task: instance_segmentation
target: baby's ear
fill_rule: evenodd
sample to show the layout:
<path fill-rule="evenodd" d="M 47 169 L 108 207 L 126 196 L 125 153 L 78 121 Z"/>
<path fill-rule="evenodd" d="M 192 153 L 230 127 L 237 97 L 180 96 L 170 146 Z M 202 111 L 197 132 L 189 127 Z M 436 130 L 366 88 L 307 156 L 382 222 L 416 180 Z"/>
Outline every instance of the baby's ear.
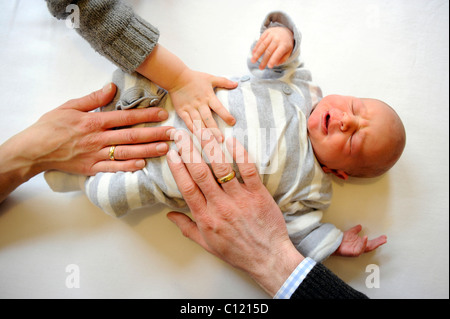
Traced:
<path fill-rule="evenodd" d="M 325 166 L 322 166 L 323 171 L 328 174 L 328 173 L 332 173 L 333 174 L 339 178 L 345 180 L 347 180 L 349 176 L 348 175 L 348 174 L 341 170 L 339 170 L 331 169 Z"/>

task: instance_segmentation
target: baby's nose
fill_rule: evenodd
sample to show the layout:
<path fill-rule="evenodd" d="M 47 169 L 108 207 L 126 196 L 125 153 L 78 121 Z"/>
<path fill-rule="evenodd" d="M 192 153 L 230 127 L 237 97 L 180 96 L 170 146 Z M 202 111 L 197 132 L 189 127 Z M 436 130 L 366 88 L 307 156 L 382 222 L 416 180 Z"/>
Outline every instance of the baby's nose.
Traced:
<path fill-rule="evenodd" d="M 348 114 L 349 113 L 344 113 L 341 119 L 341 126 L 340 126 L 342 133 L 355 128 L 356 126 L 357 128 L 357 121 L 355 117 Z"/>

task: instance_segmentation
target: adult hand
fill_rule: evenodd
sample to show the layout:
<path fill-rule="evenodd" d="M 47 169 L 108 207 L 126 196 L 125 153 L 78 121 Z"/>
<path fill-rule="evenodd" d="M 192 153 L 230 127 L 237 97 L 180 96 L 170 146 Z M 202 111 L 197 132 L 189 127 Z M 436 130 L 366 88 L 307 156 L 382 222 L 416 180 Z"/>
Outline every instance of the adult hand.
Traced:
<path fill-rule="evenodd" d="M 102 89 L 81 98 L 71 100 L 44 115 L 33 125 L 8 140 L 0 146 L 0 202 L 18 186 L 39 173 L 50 169 L 54 169 L 76 174 L 93 175 L 101 171 L 133 171 L 143 168 L 145 164 L 144 158 L 164 155 L 168 150 L 168 146 L 164 141 L 171 139 L 167 131 L 172 127 L 144 128 L 125 128 L 121 130 L 113 130 L 117 127 L 124 127 L 140 123 L 165 120 L 168 115 L 166 111 L 158 108 L 105 112 L 89 112 L 110 102 L 114 96 L 116 88 L 112 83 Z M 114 153 L 115 161 L 109 159 L 110 148 L 117 145 Z"/>
<path fill-rule="evenodd" d="M 168 115 L 166 111 L 159 108 L 154 108 L 106 112 L 89 112 L 110 102 L 114 96 L 116 88 L 112 83 L 102 89 L 81 98 L 71 100 L 44 115 L 32 126 L 21 134 L 23 139 L 19 142 L 34 146 L 27 148 L 26 156 L 34 162 L 42 165 L 47 169 L 55 169 L 85 175 L 93 175 L 101 171 L 132 171 L 143 168 L 145 164 L 144 158 L 164 155 L 168 150 L 168 146 L 164 141 L 171 139 L 166 133 L 170 127 L 144 128 L 126 128 L 119 130 L 114 130 L 114 128 L 131 126 L 139 123 L 160 121 L 166 119 Z M 114 160 L 110 160 L 109 153 L 111 146 L 116 146 L 114 153 Z"/>
<path fill-rule="evenodd" d="M 280 210 L 270 194 L 261 182 L 255 165 L 250 162 L 246 150 L 234 139 L 228 140 L 226 145 L 238 166 L 243 183 L 234 178 L 227 182 L 219 185 L 206 163 L 202 159 L 200 153 L 196 150 L 186 132 L 178 131 L 175 140 L 181 156 L 175 151 L 169 151 L 167 158 L 170 169 L 181 192 L 190 209 L 195 221 L 184 214 L 176 212 L 170 212 L 167 217 L 178 226 L 184 235 L 200 245 L 209 252 L 237 268 L 244 270 L 273 297 L 299 263 L 303 260 L 303 256 L 297 251 L 289 239 L 284 219 Z M 223 177 L 232 172 L 232 166 L 225 161 L 225 156 L 221 151 L 216 139 L 209 134 L 208 138 L 199 138 L 211 164 L 216 177 Z M 200 131 L 194 130 L 197 135 Z"/>

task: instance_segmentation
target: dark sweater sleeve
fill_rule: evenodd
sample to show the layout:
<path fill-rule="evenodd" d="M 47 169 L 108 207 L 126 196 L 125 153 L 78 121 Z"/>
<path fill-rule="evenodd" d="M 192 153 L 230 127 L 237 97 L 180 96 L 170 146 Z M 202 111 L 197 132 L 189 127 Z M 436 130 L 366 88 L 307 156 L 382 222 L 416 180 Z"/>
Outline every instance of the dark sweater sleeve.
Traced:
<path fill-rule="evenodd" d="M 292 294 L 291 299 L 368 299 L 367 296 L 349 286 L 324 266 L 319 263 L 317 263 L 302 282 L 295 292 Z"/>
<path fill-rule="evenodd" d="M 126 72 L 133 72 L 146 58 L 151 52 L 157 43 L 159 38 L 159 31 L 153 26 L 134 13 L 131 7 L 119 0 L 81 0 L 77 1 L 69 0 L 46 0 L 48 8 L 51 14 L 59 19 L 65 19 L 74 12 L 67 6 L 75 4 L 79 10 L 79 26 L 74 29 L 99 53 L 107 58 L 117 66 Z"/>

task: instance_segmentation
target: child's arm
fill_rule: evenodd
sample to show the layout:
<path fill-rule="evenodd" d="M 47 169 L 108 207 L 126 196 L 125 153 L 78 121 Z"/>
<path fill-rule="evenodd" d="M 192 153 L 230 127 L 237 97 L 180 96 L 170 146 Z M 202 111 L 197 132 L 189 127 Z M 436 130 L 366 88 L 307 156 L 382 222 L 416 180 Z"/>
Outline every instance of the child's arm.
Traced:
<path fill-rule="evenodd" d="M 223 77 L 218 77 L 203 73 L 191 70 L 175 55 L 160 45 L 158 44 L 147 58 L 137 69 L 138 72 L 159 86 L 167 90 L 170 95 L 176 111 L 186 124 L 188 128 L 193 131 L 193 121 L 199 121 L 202 127 L 213 128 L 213 132 L 220 142 L 223 140 L 221 132 L 217 129 L 217 125 L 212 116 L 211 109 L 217 113 L 227 124 L 234 125 L 235 121 L 234 117 L 226 110 L 217 98 L 214 91 L 215 86 L 228 89 L 234 89 L 238 84 Z"/>
<path fill-rule="evenodd" d="M 251 63 L 256 63 L 261 56 L 264 55 L 260 63 L 259 67 L 262 71 L 267 65 L 270 69 L 287 61 L 291 54 L 294 47 L 294 35 L 292 31 L 285 27 L 273 27 L 264 31 L 252 51 Z"/>
<path fill-rule="evenodd" d="M 361 225 L 357 225 L 346 231 L 344 233 L 341 245 L 338 248 L 333 254 L 334 255 L 349 257 L 356 257 L 364 253 L 372 251 L 379 247 L 387 242 L 387 237 L 383 235 L 369 241 L 367 236 L 361 237 L 358 234 L 362 229 Z"/>

